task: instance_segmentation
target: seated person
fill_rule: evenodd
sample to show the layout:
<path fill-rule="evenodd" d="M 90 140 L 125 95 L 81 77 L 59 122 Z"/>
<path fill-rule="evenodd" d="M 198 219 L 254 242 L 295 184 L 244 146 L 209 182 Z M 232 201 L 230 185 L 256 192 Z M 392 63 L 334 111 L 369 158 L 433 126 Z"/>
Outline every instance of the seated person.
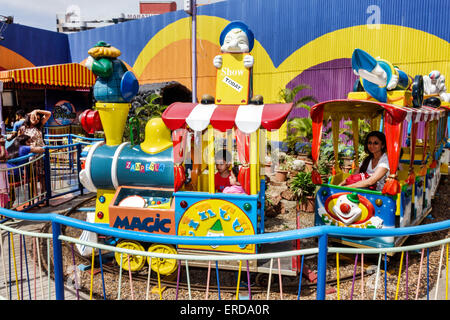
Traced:
<path fill-rule="evenodd" d="M 25 120 L 25 116 L 26 114 L 24 110 L 23 109 L 19 109 L 16 113 L 15 118 L 16 116 L 16 120 L 13 125 L 12 133 L 7 139 L 7 141 L 10 141 L 14 139 L 17 135 L 17 133 L 20 127 L 21 127 Z"/>
<path fill-rule="evenodd" d="M 382 190 L 387 177 L 389 176 L 390 171 L 388 159 L 386 152 L 387 151 L 386 144 L 386 137 L 382 132 L 376 131 L 372 131 L 367 136 L 364 145 L 364 150 L 368 155 L 351 176 L 362 173 L 367 173 L 367 178 L 363 179 L 354 183 L 348 184 L 347 179 L 338 185 L 345 185 L 352 188 L 368 188 L 375 185 L 375 190 L 380 191 Z"/>
<path fill-rule="evenodd" d="M 223 193 L 228 193 L 245 194 L 246 192 L 238 181 L 239 170 L 239 166 L 238 165 L 234 165 L 230 173 L 229 180 L 231 186 L 226 187 L 223 189 Z"/>
<path fill-rule="evenodd" d="M 8 156 L 9 159 L 13 159 L 21 157 L 27 155 L 31 153 L 43 153 L 45 148 L 39 147 L 30 147 L 31 141 L 31 137 L 27 135 L 21 135 L 17 136 L 13 143 L 7 148 Z M 17 167 L 25 163 L 30 160 L 25 159 L 12 163 L 7 164 L 8 168 Z M 14 169 L 15 176 L 17 176 L 19 169 Z"/>
<path fill-rule="evenodd" d="M 223 149 L 218 151 L 215 155 L 215 159 L 217 172 L 215 175 L 215 190 L 222 193 L 225 187 L 231 186 L 229 176 L 230 178 L 230 167 L 231 165 L 229 161 L 231 161 L 231 155 L 227 150 Z"/>

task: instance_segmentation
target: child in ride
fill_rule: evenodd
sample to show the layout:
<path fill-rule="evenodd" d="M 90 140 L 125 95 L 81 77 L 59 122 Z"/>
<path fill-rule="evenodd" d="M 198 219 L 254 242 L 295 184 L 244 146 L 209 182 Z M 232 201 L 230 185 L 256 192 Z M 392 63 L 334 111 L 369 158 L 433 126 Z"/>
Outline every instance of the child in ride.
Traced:
<path fill-rule="evenodd" d="M 224 188 L 231 186 L 229 176 L 230 178 L 231 155 L 227 150 L 223 149 L 216 152 L 215 159 L 217 172 L 215 175 L 215 190 L 218 192 L 223 192 Z"/>
<path fill-rule="evenodd" d="M 229 180 L 231 186 L 225 187 L 223 191 L 223 193 L 228 193 L 245 194 L 246 192 L 238 181 L 239 170 L 239 166 L 238 165 L 234 165 L 230 173 Z"/>

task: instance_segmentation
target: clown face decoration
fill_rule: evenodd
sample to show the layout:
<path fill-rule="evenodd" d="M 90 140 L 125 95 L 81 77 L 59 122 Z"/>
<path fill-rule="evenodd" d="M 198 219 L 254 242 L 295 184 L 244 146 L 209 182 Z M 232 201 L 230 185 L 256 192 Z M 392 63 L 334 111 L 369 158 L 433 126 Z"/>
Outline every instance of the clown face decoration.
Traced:
<path fill-rule="evenodd" d="M 362 211 L 360 207 L 359 208 L 360 202 L 357 195 L 351 194 L 345 194 L 338 197 L 335 204 L 332 208 L 333 213 L 346 225 L 349 225 L 356 221 L 360 219 Z"/>

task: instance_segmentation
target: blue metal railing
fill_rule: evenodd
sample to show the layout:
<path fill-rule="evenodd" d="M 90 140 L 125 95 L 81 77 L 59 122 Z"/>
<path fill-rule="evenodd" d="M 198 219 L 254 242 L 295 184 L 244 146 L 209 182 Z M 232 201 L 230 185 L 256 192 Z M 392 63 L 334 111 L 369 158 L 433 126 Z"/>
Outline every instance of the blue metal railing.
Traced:
<path fill-rule="evenodd" d="M 39 199 L 35 200 L 24 206 L 22 210 L 26 210 L 45 202 L 48 204 L 50 199 L 74 192 L 78 191 L 83 195 L 83 187 L 79 180 L 78 174 L 81 169 L 81 163 L 80 159 L 83 147 L 88 144 L 104 140 L 97 138 L 90 138 L 81 136 L 74 134 L 59 134 L 57 135 L 45 135 L 45 140 L 50 142 L 60 138 L 65 138 L 64 143 L 56 145 L 46 145 L 44 149 L 43 164 L 41 168 L 43 177 L 42 180 L 45 185 L 44 196 L 39 195 Z M 59 189 L 52 184 L 52 180 L 56 177 L 58 171 L 63 172 L 69 168 L 75 173 L 77 182 L 63 189 Z M 7 162 L 11 167 L 9 171 L 17 170 L 18 167 L 28 166 L 38 155 L 30 152 L 30 154 L 20 157 L 8 160 Z M 59 161 L 54 154 L 68 152 L 64 159 L 67 163 L 65 168 L 55 165 Z"/>
<path fill-rule="evenodd" d="M 51 222 L 52 226 L 56 299 L 64 300 L 64 277 L 62 265 L 62 248 L 60 238 L 62 225 L 89 231 L 102 235 L 145 242 L 186 245 L 238 245 L 271 243 L 317 237 L 318 241 L 317 300 L 325 300 L 326 276 L 328 245 L 328 238 L 334 236 L 363 237 L 363 238 L 372 237 L 407 236 L 433 232 L 450 229 L 450 220 L 425 225 L 391 229 L 362 229 L 328 226 L 322 226 L 272 233 L 261 234 L 250 236 L 204 237 L 179 236 L 152 234 L 118 229 L 83 221 L 53 213 L 26 213 L 0 208 L 0 214 L 10 218 L 34 221 Z"/>
<path fill-rule="evenodd" d="M 386 229 L 362 229 L 328 226 L 322 226 L 272 233 L 268 233 L 249 236 L 213 237 L 202 237 L 180 236 L 153 234 L 112 228 L 106 225 L 95 224 L 52 213 L 41 213 L 41 214 L 21 212 L 0 208 L 0 214 L 9 218 L 34 221 L 47 222 L 52 223 L 52 229 L 56 299 L 64 300 L 64 278 L 62 260 L 61 229 L 62 225 L 92 232 L 102 235 L 151 243 L 156 243 L 180 245 L 237 245 L 260 244 L 290 241 L 308 238 L 318 238 L 317 275 L 317 300 L 325 300 L 327 260 L 327 255 L 329 251 L 328 238 L 337 236 L 370 238 L 375 237 L 401 237 L 427 233 L 450 229 L 450 220 L 431 224 L 410 227 Z M 50 179 L 51 175 L 50 150 L 58 150 L 64 148 L 76 148 L 77 155 L 74 160 L 80 170 L 80 156 L 83 143 L 80 142 L 57 146 L 45 146 L 45 163 L 47 190 L 46 201 L 54 197 L 60 196 L 66 193 L 77 191 L 83 192 L 82 186 L 79 182 L 77 188 L 62 193 L 55 192 L 51 188 Z M 68 134 L 51 136 L 70 137 L 71 141 L 75 137 L 90 141 L 103 140 L 82 137 Z M 19 159 L 10 160 L 10 162 L 24 161 L 33 155 L 28 155 Z"/>

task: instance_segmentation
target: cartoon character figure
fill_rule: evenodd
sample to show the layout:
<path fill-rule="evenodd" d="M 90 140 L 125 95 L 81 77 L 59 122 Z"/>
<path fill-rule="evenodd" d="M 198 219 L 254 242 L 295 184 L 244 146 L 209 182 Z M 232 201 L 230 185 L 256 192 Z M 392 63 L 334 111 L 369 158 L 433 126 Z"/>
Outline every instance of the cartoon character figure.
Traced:
<path fill-rule="evenodd" d="M 394 66 L 388 61 L 384 60 L 379 57 L 375 58 L 366 52 L 360 49 L 355 49 L 352 56 L 352 67 L 354 74 L 360 77 L 360 83 L 365 91 L 378 101 L 386 103 L 387 102 L 387 91 L 396 90 L 408 90 L 411 88 L 413 99 L 413 106 L 418 107 L 422 105 L 423 97 L 423 81 L 422 76 L 418 75 L 413 79 L 407 74 L 405 72 Z"/>
<path fill-rule="evenodd" d="M 342 195 L 336 200 L 336 204 L 332 208 L 333 213 L 347 226 L 360 219 L 362 211 L 359 206 L 360 202 L 358 197 L 356 193 Z"/>
<path fill-rule="evenodd" d="M 445 85 L 445 78 L 439 71 L 435 70 L 433 70 L 427 75 L 423 76 L 424 86 L 424 93 L 427 95 L 439 95 L 442 100 L 446 102 L 450 102 L 450 93 L 446 93 L 447 89 Z"/>
<path fill-rule="evenodd" d="M 220 38 L 221 52 L 228 53 L 248 53 L 252 50 L 254 43 L 254 37 L 253 32 L 249 29 L 247 25 L 240 21 L 233 21 L 227 25 L 221 33 Z M 243 62 L 245 67 L 249 69 L 253 67 L 254 62 L 254 58 L 250 55 L 245 55 Z M 216 68 L 222 68 L 222 55 L 218 55 L 214 57 L 213 63 Z"/>
<path fill-rule="evenodd" d="M 257 96 L 253 97 L 252 80 L 252 68 L 254 64 L 254 57 L 249 53 L 253 49 L 254 41 L 254 37 L 253 33 L 243 21 L 231 21 L 223 30 L 220 36 L 221 54 L 215 56 L 213 60 L 213 65 L 217 68 L 216 89 L 216 94 L 215 101 L 213 96 L 207 94 L 202 96 L 202 103 L 207 104 L 246 104 L 249 102 L 255 104 L 262 104 L 262 96 Z"/>
<path fill-rule="evenodd" d="M 93 72 L 98 77 L 94 86 L 94 96 L 97 101 L 102 102 L 114 102 L 119 103 L 130 102 L 133 97 L 137 94 L 139 87 L 138 82 L 133 72 L 129 71 L 123 62 L 119 59 L 116 58 L 121 55 L 120 50 L 103 41 L 99 41 L 95 46 L 88 51 L 89 56 L 86 62 L 85 66 Z"/>

